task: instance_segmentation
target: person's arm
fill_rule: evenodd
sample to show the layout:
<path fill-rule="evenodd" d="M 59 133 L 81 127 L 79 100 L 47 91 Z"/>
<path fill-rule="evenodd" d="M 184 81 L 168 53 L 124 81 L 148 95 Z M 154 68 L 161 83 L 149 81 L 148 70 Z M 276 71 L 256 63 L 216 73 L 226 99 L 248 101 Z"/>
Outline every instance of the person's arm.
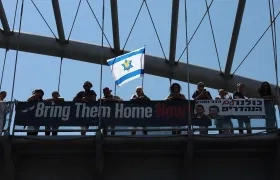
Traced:
<path fill-rule="evenodd" d="M 144 100 L 146 101 L 150 101 L 150 98 L 148 96 L 144 95 Z"/>
<path fill-rule="evenodd" d="M 211 100 L 213 99 L 209 91 L 207 91 L 206 94 L 210 101 Z"/>
<path fill-rule="evenodd" d="M 27 101 L 27 102 L 31 102 L 31 101 L 35 100 L 35 96 L 32 96 L 28 98 Z"/>
<path fill-rule="evenodd" d="M 233 95 L 233 99 L 242 99 L 237 95 L 236 91 Z"/>
<path fill-rule="evenodd" d="M 184 94 L 181 94 L 180 99 L 185 100 L 186 100 L 186 98 Z"/>
<path fill-rule="evenodd" d="M 88 97 L 86 97 L 86 99 L 92 101 L 96 101 L 97 93 L 96 95 L 95 91 L 91 90 L 92 96 Z"/>
<path fill-rule="evenodd" d="M 172 95 L 171 94 L 167 96 L 165 100 L 172 100 Z"/>
<path fill-rule="evenodd" d="M 130 99 L 130 101 L 137 101 L 138 99 L 136 95 L 133 95 Z"/>
<path fill-rule="evenodd" d="M 197 96 L 197 91 L 195 91 L 192 97 L 193 97 L 194 100 L 199 100 L 202 96 L 203 98 L 204 93 L 203 95 L 204 92 L 202 92 L 198 95 Z"/>

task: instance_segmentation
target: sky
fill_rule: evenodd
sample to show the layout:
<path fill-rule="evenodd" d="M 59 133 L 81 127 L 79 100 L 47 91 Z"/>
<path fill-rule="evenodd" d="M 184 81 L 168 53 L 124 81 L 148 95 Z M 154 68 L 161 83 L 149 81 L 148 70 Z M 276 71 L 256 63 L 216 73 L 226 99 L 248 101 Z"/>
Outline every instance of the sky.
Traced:
<path fill-rule="evenodd" d="M 32 90 L 39 88 L 44 89 L 46 99 L 51 96 L 51 92 L 57 90 L 58 82 L 60 61 L 59 57 L 46 56 L 22 52 L 19 52 L 15 84 L 14 99 L 25 101 L 31 94 Z M 99 97 L 100 93 L 99 86 L 102 77 L 103 87 L 108 87 L 114 90 L 114 81 L 108 66 L 104 66 L 102 75 L 100 71 L 100 65 L 87 63 L 69 59 L 63 59 L 60 93 L 66 100 L 72 100 L 76 93 L 81 90 L 84 81 L 91 81 Z M 247 0 L 234 60 L 232 70 L 234 71 L 270 23 L 268 0 Z M 210 13 L 216 40 L 222 70 L 224 70 L 234 22 L 238 1 L 234 0 L 214 0 Z M 268 32 L 237 71 L 236 74 L 247 77 L 276 84 L 273 55 L 271 31 Z M 207 15 L 189 46 L 189 63 L 213 69 L 219 70 L 219 67 L 213 42 L 209 20 Z M 126 46 L 125 50 L 134 50 L 146 45 L 146 54 L 164 57 L 146 7 L 144 5 L 134 28 Z M 83 0 L 70 39 L 93 44 L 101 45 L 101 31 L 87 3 Z M 148 5 L 166 56 L 169 57 L 170 28 L 172 1 L 162 0 L 160 4 L 155 0 L 147 0 Z M 121 48 L 123 47 L 141 4 L 143 0 L 118 0 L 118 6 Z M 22 32 L 54 37 L 30 0 L 25 0 L 22 23 Z M 144 83 L 144 91 L 152 100 L 163 100 L 169 93 L 169 79 L 145 74 Z M 192 35 L 204 14 L 206 10 L 205 0 L 187 0 L 189 37 Z M 68 37 L 75 15 L 79 0 L 59 0 L 66 38 Z M 8 53 L 1 91 L 5 89 L 8 93 L 8 100 L 11 95 L 15 60 L 15 51 L 10 50 Z M 180 0 L 180 4 L 178 26 L 176 59 L 178 59 L 186 45 L 185 36 L 184 0 Z M 57 37 L 57 31 L 51 1 L 33 0 Z M 141 85 L 141 79 L 137 79 L 118 88 L 116 94 L 125 100 L 129 99 L 137 86 Z M 105 6 L 104 31 L 111 45 L 113 46 L 110 1 L 105 0 Z M 2 0 L 11 29 L 16 5 L 16 0 Z M 102 23 L 102 0 L 89 0 L 98 21 Z M 14 29 L 18 32 L 21 0 L 20 0 Z M 187 97 L 188 93 L 187 83 L 172 80 L 181 84 L 183 92 Z M 2 66 L 5 50 L 0 49 L 0 66 Z M 274 0 L 277 14 L 280 9 L 280 0 Z M 217 96 L 217 90 L 208 88 L 213 97 Z M 195 91 L 197 85 L 190 85 L 190 95 Z M 276 21 L 276 29 L 280 29 L 280 17 Z M 179 62 L 186 62 L 186 56 L 184 55 Z M 106 40 L 103 46 L 108 46 Z M 280 35 L 278 35 L 277 43 L 280 39 Z"/>

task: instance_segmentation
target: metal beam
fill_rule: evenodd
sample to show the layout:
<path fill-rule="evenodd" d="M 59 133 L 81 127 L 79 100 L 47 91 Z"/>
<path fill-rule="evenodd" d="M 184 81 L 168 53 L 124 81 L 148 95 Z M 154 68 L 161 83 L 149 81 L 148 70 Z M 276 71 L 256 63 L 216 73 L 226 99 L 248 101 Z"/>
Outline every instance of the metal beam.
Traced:
<path fill-rule="evenodd" d="M 1 21 L 4 31 L 5 34 L 9 34 L 10 33 L 10 29 L 6 15 L 5 10 L 3 6 L 3 4 L 1 0 L 0 3 L 0 17 Z"/>
<path fill-rule="evenodd" d="M 174 65 L 176 56 L 176 52 L 177 38 L 178 20 L 179 9 L 179 5 L 180 1 L 178 0 L 173 0 L 172 7 L 172 12 L 171 25 L 170 42 L 169 59 L 169 63 L 172 65 Z"/>
<path fill-rule="evenodd" d="M 120 53 L 120 45 L 119 30 L 118 13 L 118 4 L 117 0 L 112 0 L 110 1 L 111 5 L 111 14 L 112 26 L 113 38 L 114 46 L 114 50 L 118 53 Z"/>
<path fill-rule="evenodd" d="M 230 76 L 230 74 L 234 57 L 237 43 L 239 35 L 241 25 L 243 17 L 246 1 L 247 0 L 239 0 L 239 1 L 236 14 L 234 25 L 232 33 L 230 45 L 228 53 L 226 65 L 224 75 L 224 76 L 227 80 Z"/>
<path fill-rule="evenodd" d="M 59 57 L 62 55 L 66 58 L 77 60 L 85 62 L 100 64 L 100 54 L 102 51 L 102 47 L 98 45 L 84 43 L 76 41 L 72 41 L 63 48 L 57 43 L 54 38 L 24 33 L 22 33 L 19 42 L 19 50 L 21 51 L 39 54 Z M 190 83 L 195 84 L 201 81 L 205 83 L 207 87 L 216 89 L 223 88 L 224 80 L 219 71 L 198 66 L 189 64 L 189 69 L 190 79 Z M 170 66 L 166 64 L 164 58 L 147 55 L 145 57 L 145 72 L 152 75 L 169 78 L 170 72 Z M 247 85 L 247 93 L 252 96 L 257 96 L 256 89 L 260 86 L 261 82 L 259 81 L 236 75 L 228 81 L 229 92 L 232 92 L 236 90 L 236 83 L 242 82 Z M 16 31 L 13 36 L 6 37 L 2 34 L 0 34 L 0 48 L 6 48 L 8 43 L 10 49 L 16 50 L 17 46 L 17 38 L 19 34 Z M 187 82 L 188 79 L 186 75 L 187 64 L 183 63 L 178 63 L 178 66 L 173 67 L 174 70 L 173 79 L 185 82 Z M 103 51 L 105 56 L 104 59 L 108 59 L 114 57 L 115 53 L 111 51 L 110 47 L 104 47 Z M 108 65 L 105 61 L 103 65 Z M 274 84 L 272 87 L 273 88 L 277 87 Z"/>
<path fill-rule="evenodd" d="M 58 0 L 52 0 L 52 4 L 55 18 L 56 22 L 57 29 L 59 38 L 59 42 L 62 44 L 64 44 L 66 40 L 65 39 L 65 35 L 63 25 L 60 9 L 59 2 Z"/>

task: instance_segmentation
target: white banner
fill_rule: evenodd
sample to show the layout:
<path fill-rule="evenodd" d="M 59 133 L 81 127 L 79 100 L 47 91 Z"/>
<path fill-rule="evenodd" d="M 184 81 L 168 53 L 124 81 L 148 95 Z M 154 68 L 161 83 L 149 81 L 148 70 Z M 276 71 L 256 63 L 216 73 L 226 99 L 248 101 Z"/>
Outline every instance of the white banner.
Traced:
<path fill-rule="evenodd" d="M 221 100 L 202 100 L 196 101 L 196 107 L 203 108 L 204 110 L 204 114 L 209 115 L 213 113 L 218 113 L 218 115 L 223 116 L 247 116 L 250 118 L 261 118 L 265 117 L 265 111 L 264 100 L 262 99 L 223 99 Z M 197 109 L 195 107 L 194 113 L 196 114 Z"/>

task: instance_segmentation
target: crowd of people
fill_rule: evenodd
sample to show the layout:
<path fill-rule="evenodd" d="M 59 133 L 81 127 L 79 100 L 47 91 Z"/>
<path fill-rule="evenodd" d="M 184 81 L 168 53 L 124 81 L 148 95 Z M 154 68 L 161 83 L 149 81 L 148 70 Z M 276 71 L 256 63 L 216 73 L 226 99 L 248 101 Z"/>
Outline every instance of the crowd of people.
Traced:
<path fill-rule="evenodd" d="M 195 118 L 207 121 L 207 126 L 200 126 L 199 129 L 200 134 L 208 134 L 207 128 L 212 125 L 212 119 L 214 119 L 214 124 L 219 130 L 220 134 L 224 133 L 233 134 L 233 126 L 231 118 L 224 117 L 216 115 L 219 113 L 209 113 L 209 115 L 205 115 L 204 107 L 198 104 L 195 108 L 196 111 Z M 238 83 L 236 91 L 231 95 L 223 89 L 219 89 L 217 97 L 213 98 L 210 92 L 206 90 L 203 82 L 198 82 L 196 91 L 192 95 L 193 100 L 236 99 L 246 99 L 250 98 L 245 92 L 245 85 L 242 83 Z M 101 99 L 97 99 L 97 95 L 93 89 L 92 91 L 93 86 L 91 82 L 87 81 L 83 85 L 84 90 L 77 93 L 73 100 L 75 102 L 93 102 L 97 101 L 108 102 L 118 102 L 123 101 L 120 97 L 112 95 L 112 90 L 106 86 L 103 90 L 103 95 L 104 95 Z M 44 91 L 41 89 L 37 89 L 32 92 L 32 96 L 28 98 L 27 102 L 39 102 L 43 101 L 50 102 L 64 102 L 64 100 L 57 91 L 52 92 L 52 97 L 48 99 L 44 99 Z M 166 100 L 170 101 L 187 100 L 184 94 L 181 93 L 181 86 L 177 83 L 173 83 L 170 87 L 170 93 L 167 97 Z M 271 100 L 275 100 L 276 97 L 273 95 L 270 84 L 267 82 L 263 82 L 258 89 L 259 98 L 267 99 Z M 248 134 L 252 133 L 250 119 L 247 117 L 238 117 L 237 120 L 238 122 L 239 134 L 243 134 L 244 123 Z M 142 88 L 137 86 L 135 94 L 131 97 L 130 101 L 150 101 L 150 97 L 146 96 Z M 44 128 L 48 131 L 44 132 L 47 136 L 51 135 L 57 135 L 57 131 L 59 127 L 55 126 L 48 126 Z M 34 130 L 31 132 L 27 132 L 28 135 L 38 135 L 39 125 L 34 127 L 29 127 Z M 0 102 L 5 100 L 7 93 L 4 91 L 0 91 Z M 81 126 L 81 135 L 85 135 L 89 127 L 90 126 Z M 114 126 L 110 126 L 111 130 L 111 135 L 115 135 Z M 212 111 L 218 111 L 215 106 L 208 108 Z M 181 134 L 181 131 L 175 130 L 171 134 Z M 143 134 L 147 135 L 146 127 L 142 127 L 143 129 Z M 266 127 L 273 127 L 273 124 L 267 122 Z M 132 129 L 131 135 L 135 135 L 136 131 Z M 107 135 L 107 131 L 106 128 L 103 132 L 104 135 Z"/>

